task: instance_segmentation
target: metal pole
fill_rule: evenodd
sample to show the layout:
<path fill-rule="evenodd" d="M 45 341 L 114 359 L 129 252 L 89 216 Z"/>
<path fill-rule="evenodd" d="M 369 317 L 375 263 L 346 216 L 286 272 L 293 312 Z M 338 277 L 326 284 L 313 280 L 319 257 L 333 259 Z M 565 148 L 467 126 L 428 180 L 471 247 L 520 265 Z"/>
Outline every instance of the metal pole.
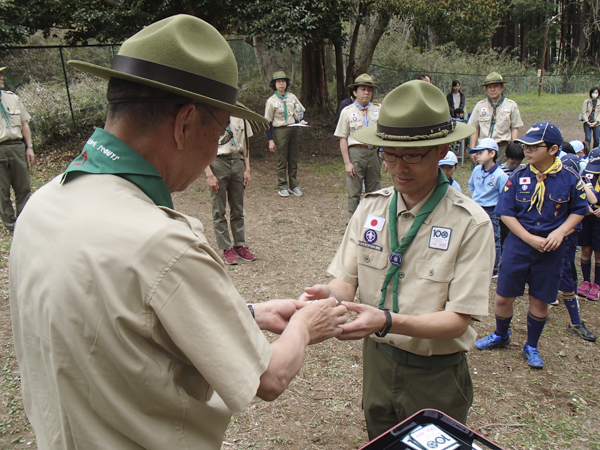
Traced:
<path fill-rule="evenodd" d="M 64 60 L 62 48 L 60 45 L 59 50 L 60 54 L 63 73 L 67 94 L 69 106 L 72 118 L 73 126 L 76 127 L 76 121 L 75 123 L 74 113 L 71 100 L 68 82 L 66 70 Z"/>

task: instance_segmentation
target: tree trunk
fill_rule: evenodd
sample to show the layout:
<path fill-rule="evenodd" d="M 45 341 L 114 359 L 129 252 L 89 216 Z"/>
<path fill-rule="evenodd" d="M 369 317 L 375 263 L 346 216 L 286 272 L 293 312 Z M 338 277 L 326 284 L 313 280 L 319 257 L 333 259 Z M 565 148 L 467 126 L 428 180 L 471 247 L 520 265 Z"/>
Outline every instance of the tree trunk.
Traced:
<path fill-rule="evenodd" d="M 346 70 L 346 80 L 345 84 L 348 85 L 353 83 L 356 77 L 355 66 L 355 60 L 357 47 L 358 43 L 358 39 L 360 27 L 360 19 L 357 19 L 354 28 L 351 41 L 350 42 L 350 49 L 348 57 L 348 62 Z M 360 18 L 366 11 L 363 4 L 359 3 L 358 16 Z"/>
<path fill-rule="evenodd" d="M 435 32 L 432 25 L 429 24 L 427 29 L 428 41 L 427 43 L 429 52 L 430 51 L 432 51 L 436 44 L 436 39 Z"/>
<path fill-rule="evenodd" d="M 323 40 L 305 43 L 302 48 L 302 78 L 301 101 L 305 107 L 314 109 L 317 108 L 324 108 L 333 114 L 333 110 L 330 103 L 327 89 L 325 43 Z"/>
<path fill-rule="evenodd" d="M 344 81 L 344 69 L 343 52 L 343 48 L 341 43 L 334 43 L 335 53 L 335 64 L 336 68 L 335 72 L 336 76 L 336 93 L 337 103 L 341 102 L 347 95 L 347 86 Z"/>
<path fill-rule="evenodd" d="M 268 49 L 265 44 L 263 36 L 253 36 L 253 42 L 254 50 L 258 65 L 262 84 L 264 89 L 268 90 L 273 73 L 278 70 L 279 65 L 279 55 L 272 49 Z"/>
<path fill-rule="evenodd" d="M 362 47 L 360 55 L 358 57 L 355 68 L 355 72 L 358 76 L 363 73 L 369 72 L 369 67 L 371 63 L 375 49 L 380 39 L 387 29 L 391 18 L 389 14 L 379 13 L 372 25 L 368 29 Z"/>

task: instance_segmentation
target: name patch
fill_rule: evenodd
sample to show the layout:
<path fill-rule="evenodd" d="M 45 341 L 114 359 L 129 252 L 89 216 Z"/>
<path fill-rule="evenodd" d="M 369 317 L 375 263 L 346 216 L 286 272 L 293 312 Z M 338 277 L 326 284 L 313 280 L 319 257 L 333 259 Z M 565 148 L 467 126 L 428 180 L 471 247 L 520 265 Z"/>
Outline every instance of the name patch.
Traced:
<path fill-rule="evenodd" d="M 383 247 L 376 245 L 361 241 L 358 241 L 358 245 L 362 247 L 368 248 L 374 250 L 381 252 Z"/>
<path fill-rule="evenodd" d="M 432 227 L 429 245 L 430 248 L 444 250 L 448 249 L 452 230 L 449 228 L 436 227 Z"/>

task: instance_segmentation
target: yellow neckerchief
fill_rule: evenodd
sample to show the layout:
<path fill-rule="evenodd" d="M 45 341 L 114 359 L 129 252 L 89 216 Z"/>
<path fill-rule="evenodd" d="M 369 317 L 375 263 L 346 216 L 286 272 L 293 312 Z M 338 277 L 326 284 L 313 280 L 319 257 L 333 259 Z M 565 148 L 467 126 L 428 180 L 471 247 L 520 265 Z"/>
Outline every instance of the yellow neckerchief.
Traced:
<path fill-rule="evenodd" d="M 548 174 L 554 174 L 559 172 L 562 168 L 562 164 L 561 160 L 557 157 L 555 157 L 555 161 L 548 169 L 543 172 L 541 172 L 531 164 L 529 166 L 530 169 L 536 176 L 537 183 L 533 194 L 531 198 L 531 204 L 528 211 L 538 202 L 537 209 L 540 215 L 542 210 L 545 194 L 545 186 L 544 181 Z"/>

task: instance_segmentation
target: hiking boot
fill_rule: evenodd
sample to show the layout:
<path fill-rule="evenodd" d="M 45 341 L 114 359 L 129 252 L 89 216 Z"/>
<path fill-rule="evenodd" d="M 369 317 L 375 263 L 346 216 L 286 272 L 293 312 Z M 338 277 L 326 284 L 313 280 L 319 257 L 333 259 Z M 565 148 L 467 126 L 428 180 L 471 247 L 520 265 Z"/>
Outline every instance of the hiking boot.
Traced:
<path fill-rule="evenodd" d="M 283 190 L 278 190 L 277 192 L 280 196 L 285 197 L 289 197 L 289 193 L 287 189 L 281 189 Z"/>
<path fill-rule="evenodd" d="M 234 252 L 242 259 L 246 261 L 253 261 L 257 258 L 254 254 L 249 251 L 248 247 L 241 245 L 243 246 L 238 246 L 233 248 Z"/>
<path fill-rule="evenodd" d="M 587 329 L 584 322 L 580 322 L 582 323 L 577 325 L 568 324 L 567 331 L 578 336 L 583 339 L 589 341 L 593 342 L 597 340 L 597 336 L 595 335 Z"/>
<path fill-rule="evenodd" d="M 289 190 L 292 194 L 299 197 L 304 195 L 303 194 L 302 191 L 298 188 L 300 187 L 296 187 Z"/>
<path fill-rule="evenodd" d="M 526 343 L 523 349 L 522 354 L 528 361 L 528 365 L 532 368 L 537 369 L 543 369 L 544 363 L 541 357 L 537 348 L 530 346 Z"/>
<path fill-rule="evenodd" d="M 509 331 L 507 337 L 503 338 L 495 333 L 492 334 L 476 341 L 475 347 L 480 350 L 488 350 L 494 348 L 503 348 L 509 345 L 511 341 L 510 340 L 511 331 Z"/>
<path fill-rule="evenodd" d="M 589 291 L 586 295 L 587 299 L 591 300 L 592 301 L 598 301 L 600 297 L 600 286 L 594 283 L 591 283 L 591 287 Z"/>
<path fill-rule="evenodd" d="M 586 297 L 587 294 L 590 290 L 592 286 L 592 283 L 588 281 L 584 281 L 577 291 L 577 294 L 581 296 Z"/>
<path fill-rule="evenodd" d="M 236 252 L 232 249 L 226 249 L 228 250 L 224 250 L 224 255 L 223 257 L 225 264 L 232 265 L 236 265 L 238 264 L 238 260 Z"/>

